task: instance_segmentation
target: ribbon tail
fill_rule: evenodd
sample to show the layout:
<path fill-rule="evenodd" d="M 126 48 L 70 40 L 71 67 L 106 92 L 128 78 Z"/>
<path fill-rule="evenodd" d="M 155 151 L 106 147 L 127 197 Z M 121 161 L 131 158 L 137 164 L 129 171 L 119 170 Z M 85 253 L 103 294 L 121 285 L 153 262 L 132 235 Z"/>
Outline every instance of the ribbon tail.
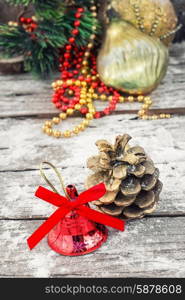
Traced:
<path fill-rule="evenodd" d="M 35 196 L 43 200 L 56 206 L 62 206 L 60 205 L 68 202 L 68 200 L 66 198 L 45 188 L 41 186 L 36 190 L 35 195 Z"/>
<path fill-rule="evenodd" d="M 62 207 L 57 210 L 41 225 L 27 240 L 28 245 L 31 251 L 41 240 L 42 240 L 57 223 L 68 213 L 69 213 L 71 209 L 70 208 Z"/>
<path fill-rule="evenodd" d="M 104 225 L 109 226 L 118 230 L 123 231 L 124 231 L 125 223 L 124 221 L 110 216 L 103 213 L 101 213 L 87 207 L 83 206 L 84 207 L 80 207 L 79 211 L 78 209 L 79 214 L 91 220 Z"/>
<path fill-rule="evenodd" d="M 99 183 L 101 184 L 96 185 L 89 189 L 81 193 L 78 197 L 78 198 L 75 203 L 77 207 L 79 205 L 80 205 L 97 200 L 104 196 L 106 192 L 106 189 L 104 183 Z"/>

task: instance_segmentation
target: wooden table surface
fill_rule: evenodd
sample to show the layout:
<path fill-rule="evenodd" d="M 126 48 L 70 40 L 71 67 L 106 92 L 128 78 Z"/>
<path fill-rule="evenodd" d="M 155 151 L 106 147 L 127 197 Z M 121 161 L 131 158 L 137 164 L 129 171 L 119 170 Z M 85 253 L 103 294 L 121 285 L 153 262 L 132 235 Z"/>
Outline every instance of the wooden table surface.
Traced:
<path fill-rule="evenodd" d="M 182 114 L 176 114 L 172 119 L 151 121 L 134 120 L 135 115 L 119 113 L 115 115 L 93 121 L 89 129 L 74 138 L 57 140 L 42 134 L 41 127 L 47 115 L 51 116 L 57 112 L 50 101 L 52 91 L 50 87 L 50 81 L 35 80 L 28 74 L 13 76 L 0 76 L 1 93 L 0 98 L 0 189 L 1 193 L 0 218 L 0 277 L 185 277 L 185 117 L 183 113 L 185 109 L 185 44 L 180 44 L 172 47 L 168 74 L 163 82 L 153 95 L 155 109 L 164 108 L 162 109 L 172 108 L 176 113 L 181 110 Z M 97 151 L 94 143 L 99 138 L 105 138 L 113 142 L 115 136 L 124 133 L 129 133 L 133 138 L 133 144 L 139 144 L 145 148 L 155 162 L 161 173 L 160 177 L 164 185 L 160 202 L 155 213 L 140 220 L 127 222 L 125 233 L 110 229 L 109 237 L 107 243 L 94 253 L 81 257 L 67 257 L 61 256 L 50 250 L 45 239 L 33 250 L 29 251 L 26 240 L 31 234 L 54 210 L 52 206 L 35 198 L 34 193 L 38 185 L 44 184 L 39 174 L 38 167 L 41 161 L 47 160 L 59 167 L 65 179 L 66 184 L 75 183 L 79 191 L 83 191 L 85 178 L 89 172 L 86 167 L 86 159 Z M 63 123 L 63 128 L 68 128 L 79 122 L 80 118 L 76 117 Z M 119 110 L 134 110 L 138 108 L 138 104 L 119 105 Z M 51 180 L 57 185 L 56 179 L 48 169 Z M 179 110 L 175 108 L 184 108 Z"/>

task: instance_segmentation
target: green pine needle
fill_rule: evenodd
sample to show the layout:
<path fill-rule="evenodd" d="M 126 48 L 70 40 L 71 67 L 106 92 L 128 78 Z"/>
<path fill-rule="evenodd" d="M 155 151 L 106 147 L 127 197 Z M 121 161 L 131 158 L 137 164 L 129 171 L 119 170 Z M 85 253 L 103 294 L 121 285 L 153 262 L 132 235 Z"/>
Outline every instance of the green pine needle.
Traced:
<path fill-rule="evenodd" d="M 66 1 L 54 0 L 7 0 L 7 2 L 16 5 L 21 5 L 25 6 L 34 5 L 35 10 L 38 21 L 38 26 L 33 33 L 26 32 L 21 25 L 16 27 L 3 24 L 0 25 L 0 51 L 5 55 L 10 57 L 18 55 L 24 55 L 25 59 L 25 69 L 40 76 L 45 77 L 58 69 L 59 49 L 63 47 L 67 42 L 74 27 L 76 8 L 73 7 L 67 8 Z M 90 0 L 79 0 L 75 2 L 77 7 L 84 7 L 85 11 L 80 20 L 79 33 L 75 39 L 76 45 L 79 47 L 84 46 L 87 44 L 92 33 L 92 26 L 95 25 L 97 29 L 95 33 L 100 32 L 100 27 L 97 21 L 92 16 L 89 6 L 92 5 Z"/>

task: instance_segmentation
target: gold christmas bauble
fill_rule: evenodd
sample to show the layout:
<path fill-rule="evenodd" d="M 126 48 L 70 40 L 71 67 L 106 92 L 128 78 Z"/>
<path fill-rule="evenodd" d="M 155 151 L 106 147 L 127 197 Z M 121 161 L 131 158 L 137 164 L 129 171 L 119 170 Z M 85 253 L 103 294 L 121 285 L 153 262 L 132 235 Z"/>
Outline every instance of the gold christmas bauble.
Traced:
<path fill-rule="evenodd" d="M 106 30 L 105 38 L 99 53 L 97 61 L 98 72 L 101 80 L 107 85 L 131 94 L 145 94 L 150 92 L 157 87 L 166 74 L 168 63 L 168 49 L 158 38 L 149 36 L 136 28 L 133 25 L 126 21 L 117 19 L 113 19 Z"/>
<path fill-rule="evenodd" d="M 107 0 L 105 4 L 104 9 L 103 16 L 104 14 L 104 19 L 108 24 L 109 14 L 111 17 L 111 10 L 118 14 L 120 19 L 127 21 L 133 25 L 134 27 L 151 36 L 156 36 L 154 37 L 162 38 L 163 43 L 168 46 L 174 38 L 174 34 L 171 34 L 175 29 L 177 25 L 177 17 L 174 9 L 172 4 L 170 0 Z"/>

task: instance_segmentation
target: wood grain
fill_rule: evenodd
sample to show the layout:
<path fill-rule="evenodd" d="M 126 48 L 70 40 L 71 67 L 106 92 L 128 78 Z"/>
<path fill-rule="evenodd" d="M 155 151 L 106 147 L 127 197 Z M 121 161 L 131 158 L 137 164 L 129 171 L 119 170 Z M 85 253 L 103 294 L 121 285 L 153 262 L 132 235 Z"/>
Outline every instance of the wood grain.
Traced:
<path fill-rule="evenodd" d="M 40 176 L 39 171 L 35 169 L 35 171 L 6 172 L 0 173 L 1 206 L 0 209 L 0 219 L 4 220 L 7 219 L 32 219 L 45 218 L 51 214 L 54 210 L 56 208 L 39 199 L 34 197 L 34 193 L 39 185 L 43 185 L 48 188 L 44 181 Z M 151 215 L 155 216 L 176 216 L 181 215 L 185 216 L 185 184 L 184 186 L 185 178 L 185 169 L 183 168 L 181 163 L 173 162 L 172 163 L 155 165 L 160 169 L 160 178 L 163 183 L 163 188 L 156 212 Z M 83 192 L 85 179 L 90 172 L 81 166 L 74 166 L 71 167 L 60 169 L 66 184 L 75 184 L 79 192 Z M 45 171 L 56 187 L 60 189 L 57 178 L 55 176 L 52 171 L 47 170 Z M 178 186 L 182 188 L 178 190 L 174 187 L 179 187 Z M 74 176 L 71 178 L 71 173 Z"/>
<path fill-rule="evenodd" d="M 51 102 L 52 90 L 51 85 L 52 79 L 50 80 L 42 81 L 37 79 L 33 79 L 30 74 L 23 74 L 25 75 L 9 76 L 0 76 L 1 87 L 0 104 L 0 117 L 32 116 L 49 115 L 58 114 L 58 110 L 56 110 Z M 176 108 L 180 107 L 185 108 L 185 101 L 184 97 L 185 91 L 185 74 L 184 70 L 185 62 L 185 42 L 181 45 L 173 45 L 171 50 L 170 63 L 167 75 L 161 85 L 151 94 L 154 101 L 153 109 L 159 109 Z M 140 104 L 136 103 L 124 104 L 119 104 L 117 110 L 125 110 L 134 111 L 140 109 Z M 96 103 L 97 109 L 101 109 L 108 104 L 97 101 Z M 52 77 L 57 78 L 57 74 Z"/>
<path fill-rule="evenodd" d="M 176 218 L 146 218 L 142 220 L 133 221 L 128 223 L 125 232 L 121 232 L 110 230 L 108 241 L 98 251 L 82 257 L 65 257 L 57 254 L 50 250 L 45 239 L 33 250 L 30 252 L 25 241 L 32 233 L 43 221 L 0 221 L 0 241 L 1 245 L 0 260 L 3 264 L 1 265 L 0 274 L 1 277 L 120 277 L 124 278 L 131 277 L 185 277 L 185 242 L 184 238 L 185 232 L 185 217 L 178 217 Z"/>
<path fill-rule="evenodd" d="M 132 144 L 139 144 L 144 147 L 156 163 L 181 162 L 185 160 L 185 139 L 184 135 L 185 121 L 185 117 L 175 117 L 171 119 L 153 121 L 133 120 L 130 115 L 116 115 L 92 121 L 90 128 L 83 132 L 78 136 L 68 139 L 54 139 L 42 133 L 41 128 L 43 124 L 43 120 L 30 118 L 16 119 L 9 118 L 0 120 L 0 127 L 1 145 L 0 149 L 1 157 L 0 171 L 32 169 L 37 169 L 41 161 L 48 160 L 57 165 L 70 168 L 80 166 L 85 167 L 86 160 L 89 156 L 97 153 L 97 149 L 95 143 L 97 139 L 106 138 L 112 142 L 117 134 L 129 133 L 133 138 Z M 63 130 L 73 127 L 82 120 L 79 118 L 73 118 L 63 123 L 63 126 L 59 127 Z"/>
<path fill-rule="evenodd" d="M 115 115 L 92 121 L 90 128 L 73 139 L 56 140 L 45 135 L 40 131 L 45 117 L 58 113 L 50 102 L 51 94 L 50 81 L 33 80 L 29 74 L 16 76 L 0 76 L 1 89 L 0 102 L 0 188 L 1 192 L 0 217 L 0 262 L 0 277 L 135 277 L 185 277 L 185 271 L 185 163 L 185 116 L 176 116 L 171 119 L 152 121 L 135 120 L 135 114 L 139 106 L 135 104 L 120 105 L 119 110 L 129 110 L 129 115 L 119 111 Z M 33 251 L 29 251 L 26 244 L 26 238 L 54 211 L 54 207 L 35 198 L 34 193 L 37 187 L 44 184 L 39 174 L 38 167 L 41 161 L 45 160 L 50 161 L 58 167 L 64 176 L 66 184 L 75 183 L 79 191 L 84 190 L 84 180 L 89 172 L 86 167 L 86 161 L 88 157 L 97 153 L 95 140 L 105 138 L 113 143 L 115 136 L 123 133 L 129 133 L 133 138 L 131 143 L 142 145 L 160 170 L 160 177 L 164 185 L 159 204 L 155 213 L 141 220 L 132 221 L 127 224 L 126 231 L 122 233 L 110 229 L 110 235 L 107 243 L 94 253 L 83 257 L 66 257 L 60 256 L 50 250 L 45 239 Z M 185 76 L 184 68 L 185 62 L 185 44 L 180 46 L 173 46 L 168 74 L 163 83 L 153 94 L 155 109 L 175 109 L 180 113 L 184 112 Z M 63 123 L 60 128 L 64 130 L 72 127 L 80 122 L 82 118 L 74 117 Z M 46 170 L 51 180 L 57 185 L 57 180 L 50 170 Z M 97 105 L 102 108 L 102 103 Z"/>

